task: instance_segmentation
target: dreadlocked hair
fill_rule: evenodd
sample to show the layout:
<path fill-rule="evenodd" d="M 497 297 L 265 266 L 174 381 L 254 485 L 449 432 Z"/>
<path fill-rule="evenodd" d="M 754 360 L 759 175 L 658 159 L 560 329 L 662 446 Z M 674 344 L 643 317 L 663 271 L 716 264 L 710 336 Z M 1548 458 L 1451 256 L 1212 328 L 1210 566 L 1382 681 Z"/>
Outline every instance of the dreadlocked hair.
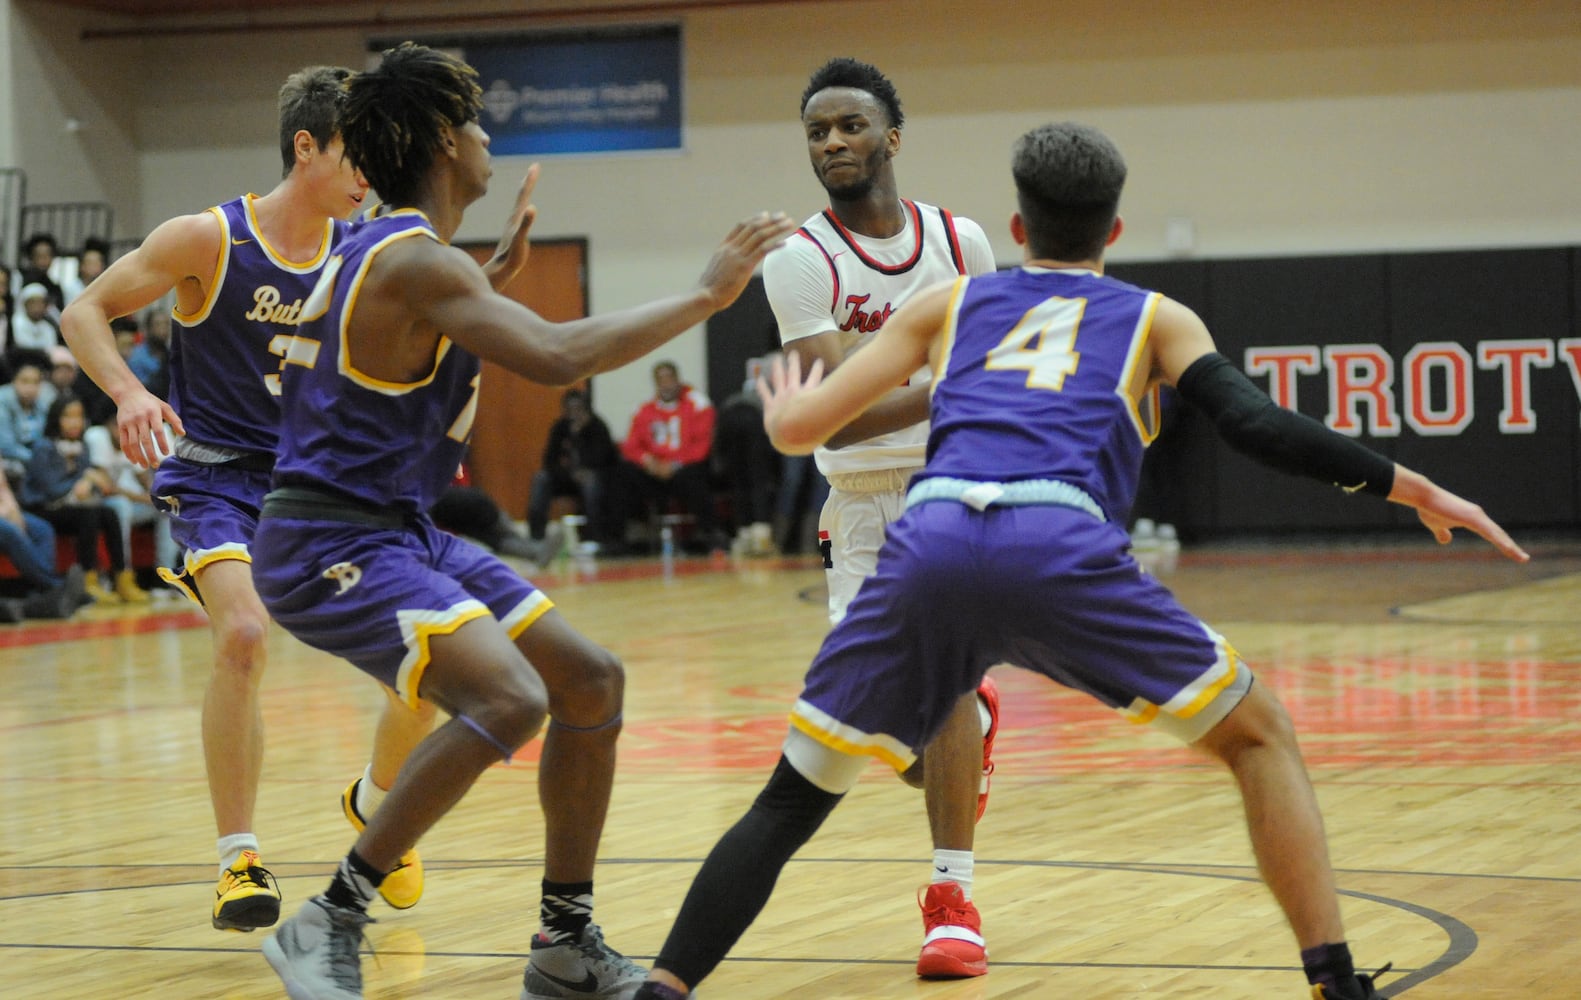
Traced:
<path fill-rule="evenodd" d="M 383 53 L 379 68 L 352 77 L 341 119 L 341 134 L 348 158 L 387 205 L 402 206 L 411 204 L 420 192 L 442 142 L 442 131 L 446 126 L 459 127 L 478 119 L 483 97 L 473 68 L 450 54 L 408 41 Z"/>

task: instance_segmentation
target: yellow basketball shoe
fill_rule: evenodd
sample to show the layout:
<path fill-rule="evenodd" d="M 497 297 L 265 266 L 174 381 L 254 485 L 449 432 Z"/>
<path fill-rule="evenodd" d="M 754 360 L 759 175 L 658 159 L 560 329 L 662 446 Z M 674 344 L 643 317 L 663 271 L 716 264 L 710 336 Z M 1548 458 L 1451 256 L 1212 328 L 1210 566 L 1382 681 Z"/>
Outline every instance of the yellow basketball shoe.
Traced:
<path fill-rule="evenodd" d="M 245 932 L 274 925 L 280 916 L 281 896 L 272 874 L 259 864 L 259 855 L 252 851 L 243 851 L 236 862 L 221 873 L 216 890 L 211 924 L 215 929 Z"/>
<path fill-rule="evenodd" d="M 415 847 L 403 855 L 395 868 L 387 874 L 379 889 L 379 893 L 391 907 L 404 910 L 415 906 L 421 898 L 424 886 L 423 865 Z M 357 778 L 343 793 L 341 799 L 344 815 L 359 834 L 367 824 L 356 807 L 357 790 L 363 778 Z"/>

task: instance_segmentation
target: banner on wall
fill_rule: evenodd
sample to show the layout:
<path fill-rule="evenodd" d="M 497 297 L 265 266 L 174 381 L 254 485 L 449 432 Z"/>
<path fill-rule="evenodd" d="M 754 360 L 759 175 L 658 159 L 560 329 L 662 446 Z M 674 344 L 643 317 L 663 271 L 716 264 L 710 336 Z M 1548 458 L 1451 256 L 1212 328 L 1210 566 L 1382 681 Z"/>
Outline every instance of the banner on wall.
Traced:
<path fill-rule="evenodd" d="M 524 33 L 415 39 L 423 44 L 453 52 L 477 69 L 484 102 L 481 123 L 491 137 L 491 151 L 498 156 L 682 150 L 681 30 L 678 24 L 597 27 Z M 376 54 L 399 43 L 400 38 L 369 41 L 370 53 Z"/>

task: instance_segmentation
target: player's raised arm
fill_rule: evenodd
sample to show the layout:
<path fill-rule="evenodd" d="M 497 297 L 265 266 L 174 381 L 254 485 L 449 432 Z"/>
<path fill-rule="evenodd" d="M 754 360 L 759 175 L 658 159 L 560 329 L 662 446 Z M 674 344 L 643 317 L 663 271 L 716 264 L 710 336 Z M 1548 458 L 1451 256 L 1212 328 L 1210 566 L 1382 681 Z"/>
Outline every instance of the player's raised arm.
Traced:
<path fill-rule="evenodd" d="M 482 267 L 494 291 L 502 291 L 526 264 L 530 252 L 529 235 L 537 210 L 532 201 L 532 195 L 540 174 L 540 165 L 534 162 L 529 167 L 517 194 L 516 200 L 504 231 L 493 255 Z"/>

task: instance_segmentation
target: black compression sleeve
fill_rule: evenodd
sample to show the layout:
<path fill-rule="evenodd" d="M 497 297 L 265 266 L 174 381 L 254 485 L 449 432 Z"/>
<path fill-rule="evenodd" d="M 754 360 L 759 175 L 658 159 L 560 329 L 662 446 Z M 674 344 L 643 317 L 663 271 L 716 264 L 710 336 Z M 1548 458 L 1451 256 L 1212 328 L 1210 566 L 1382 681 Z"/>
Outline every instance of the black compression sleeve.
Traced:
<path fill-rule="evenodd" d="M 1193 361 L 1175 384 L 1182 397 L 1203 409 L 1213 421 L 1220 435 L 1234 448 L 1271 467 L 1339 485 L 1348 492 L 1364 492 L 1387 498 L 1393 487 L 1394 462 L 1303 415 L 1277 405 L 1222 354 L 1214 352 Z"/>
<path fill-rule="evenodd" d="M 692 988 L 713 971 L 765 906 L 781 870 L 795 852 L 808 841 L 842 797 L 820 790 L 805 778 L 782 756 L 768 783 L 748 812 L 719 841 L 698 873 L 654 966 L 674 974 Z"/>

